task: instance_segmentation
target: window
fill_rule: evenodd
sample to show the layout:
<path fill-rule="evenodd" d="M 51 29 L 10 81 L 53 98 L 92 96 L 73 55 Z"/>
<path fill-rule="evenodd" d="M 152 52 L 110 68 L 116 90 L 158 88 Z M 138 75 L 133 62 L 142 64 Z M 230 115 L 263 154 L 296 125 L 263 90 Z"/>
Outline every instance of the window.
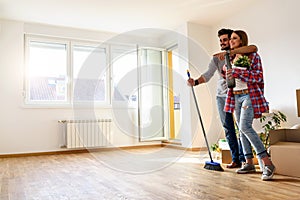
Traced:
<path fill-rule="evenodd" d="M 112 53 L 112 66 L 113 72 L 112 70 L 113 78 L 113 101 L 118 101 L 118 103 L 124 102 L 129 104 L 127 105 L 137 106 L 137 50 L 137 46 L 128 47 L 130 46 L 113 46 L 111 51 Z"/>
<path fill-rule="evenodd" d="M 122 45 L 110 44 L 100 45 L 94 42 L 30 35 L 25 35 L 26 72 L 25 81 L 25 103 L 28 105 L 36 105 L 55 106 L 60 105 L 64 106 L 81 105 L 90 105 L 91 102 L 96 106 L 106 106 L 113 102 L 118 103 L 116 105 L 138 107 L 138 79 L 141 78 L 138 69 L 138 51 L 136 45 Z"/>
<path fill-rule="evenodd" d="M 26 36 L 26 56 L 27 62 L 26 75 L 26 85 L 25 89 L 26 95 L 26 103 L 38 105 L 43 104 L 50 105 L 55 104 L 70 105 L 74 103 L 94 102 L 96 104 L 106 104 L 110 101 L 107 94 L 109 94 L 108 87 L 107 64 L 107 60 L 106 47 L 100 47 L 99 44 L 93 43 L 84 44 L 77 41 L 69 40 L 62 40 L 54 38 L 29 36 Z"/>
<path fill-rule="evenodd" d="M 34 102 L 38 101 L 43 102 L 51 101 L 56 102 L 67 102 L 67 95 L 68 91 L 67 86 L 67 45 L 63 43 L 40 42 L 36 41 L 30 41 L 29 44 L 28 74 L 29 96 L 29 101 Z"/>
<path fill-rule="evenodd" d="M 106 101 L 106 52 L 105 48 L 77 45 L 73 45 L 73 88 L 74 94 L 73 101 L 77 102 L 92 101 L 97 102 Z"/>

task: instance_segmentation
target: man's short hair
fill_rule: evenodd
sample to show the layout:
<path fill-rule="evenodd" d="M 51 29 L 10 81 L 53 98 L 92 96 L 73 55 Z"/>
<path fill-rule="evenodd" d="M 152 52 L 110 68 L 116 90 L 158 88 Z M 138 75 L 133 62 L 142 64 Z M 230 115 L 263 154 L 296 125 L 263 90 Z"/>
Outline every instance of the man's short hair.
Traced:
<path fill-rule="evenodd" d="M 233 31 L 234 30 L 228 29 L 223 28 L 219 30 L 218 33 L 218 37 L 220 37 L 222 35 L 228 35 L 229 39 L 230 38 Z"/>

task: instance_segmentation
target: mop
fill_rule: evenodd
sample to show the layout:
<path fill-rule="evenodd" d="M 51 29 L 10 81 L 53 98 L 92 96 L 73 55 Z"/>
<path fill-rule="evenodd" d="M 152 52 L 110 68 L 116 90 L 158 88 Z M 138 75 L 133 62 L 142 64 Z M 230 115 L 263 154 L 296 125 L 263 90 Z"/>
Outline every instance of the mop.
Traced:
<path fill-rule="evenodd" d="M 207 139 L 204 127 L 201 116 L 197 101 L 193 86 L 191 86 L 192 92 L 194 99 L 198 115 L 202 129 L 202 130 L 205 140 L 209 155 L 210 159 L 210 161 L 206 161 L 205 164 L 204 168 L 210 170 L 220 171 L 224 171 L 224 170 L 219 163 L 213 161 L 211 153 Z M 188 70 L 187 71 L 188 78 L 190 78 L 190 74 Z"/>

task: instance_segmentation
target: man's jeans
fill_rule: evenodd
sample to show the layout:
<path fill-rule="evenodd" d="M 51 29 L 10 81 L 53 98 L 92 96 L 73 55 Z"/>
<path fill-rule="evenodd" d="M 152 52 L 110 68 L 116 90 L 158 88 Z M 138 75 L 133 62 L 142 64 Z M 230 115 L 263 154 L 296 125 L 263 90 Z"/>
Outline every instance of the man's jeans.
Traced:
<path fill-rule="evenodd" d="M 245 162 L 245 159 L 242 148 L 240 144 L 240 140 L 237 139 L 236 134 L 233 117 L 232 113 L 228 113 L 224 111 L 224 108 L 226 97 L 221 97 L 217 96 L 217 104 L 220 117 L 225 133 L 226 138 L 230 148 L 232 158 L 232 162 L 238 163 Z"/>
<path fill-rule="evenodd" d="M 249 94 L 241 94 L 239 95 L 235 95 L 235 114 L 239 129 L 241 141 L 243 149 L 244 154 L 246 158 L 253 158 L 251 143 L 256 153 L 258 158 L 262 158 L 268 156 L 262 142 L 259 137 L 255 130 L 253 129 L 252 125 L 254 117 L 254 113 L 251 100 Z"/>

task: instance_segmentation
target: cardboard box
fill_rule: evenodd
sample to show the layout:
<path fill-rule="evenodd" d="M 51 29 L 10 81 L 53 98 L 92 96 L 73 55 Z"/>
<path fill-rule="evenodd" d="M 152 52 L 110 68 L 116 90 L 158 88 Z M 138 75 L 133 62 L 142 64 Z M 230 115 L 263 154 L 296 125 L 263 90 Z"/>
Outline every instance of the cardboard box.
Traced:
<path fill-rule="evenodd" d="M 231 155 L 231 154 L 228 142 L 227 143 L 226 139 L 220 139 L 218 144 L 220 149 L 221 149 L 221 155 L 222 163 L 226 164 L 230 164 L 232 160 Z"/>
<path fill-rule="evenodd" d="M 223 150 L 222 148 L 221 153 L 222 163 L 226 164 L 230 164 L 232 160 L 231 155 L 231 154 L 230 150 Z"/>
<path fill-rule="evenodd" d="M 226 139 L 220 139 L 218 143 L 220 149 L 225 150 L 230 150 L 230 148 L 228 142 L 227 143 Z"/>
<path fill-rule="evenodd" d="M 299 177 L 300 177 L 300 167 L 299 169 L 300 161 L 299 157 L 300 153 L 300 143 L 290 142 L 279 142 L 274 145 L 272 145 L 271 150 L 271 157 L 272 161 L 276 167 L 276 173 L 284 175 Z"/>
<path fill-rule="evenodd" d="M 270 145 L 275 144 L 278 142 L 296 142 L 300 143 L 300 129 L 278 129 L 276 130 L 271 130 L 270 133 Z"/>
<path fill-rule="evenodd" d="M 271 159 L 274 164 L 276 167 L 276 173 L 278 174 L 291 176 L 300 177 L 300 167 L 299 169 L 300 161 L 300 130 L 298 129 L 277 129 L 279 130 L 274 130 L 270 131 L 270 147 Z"/>

